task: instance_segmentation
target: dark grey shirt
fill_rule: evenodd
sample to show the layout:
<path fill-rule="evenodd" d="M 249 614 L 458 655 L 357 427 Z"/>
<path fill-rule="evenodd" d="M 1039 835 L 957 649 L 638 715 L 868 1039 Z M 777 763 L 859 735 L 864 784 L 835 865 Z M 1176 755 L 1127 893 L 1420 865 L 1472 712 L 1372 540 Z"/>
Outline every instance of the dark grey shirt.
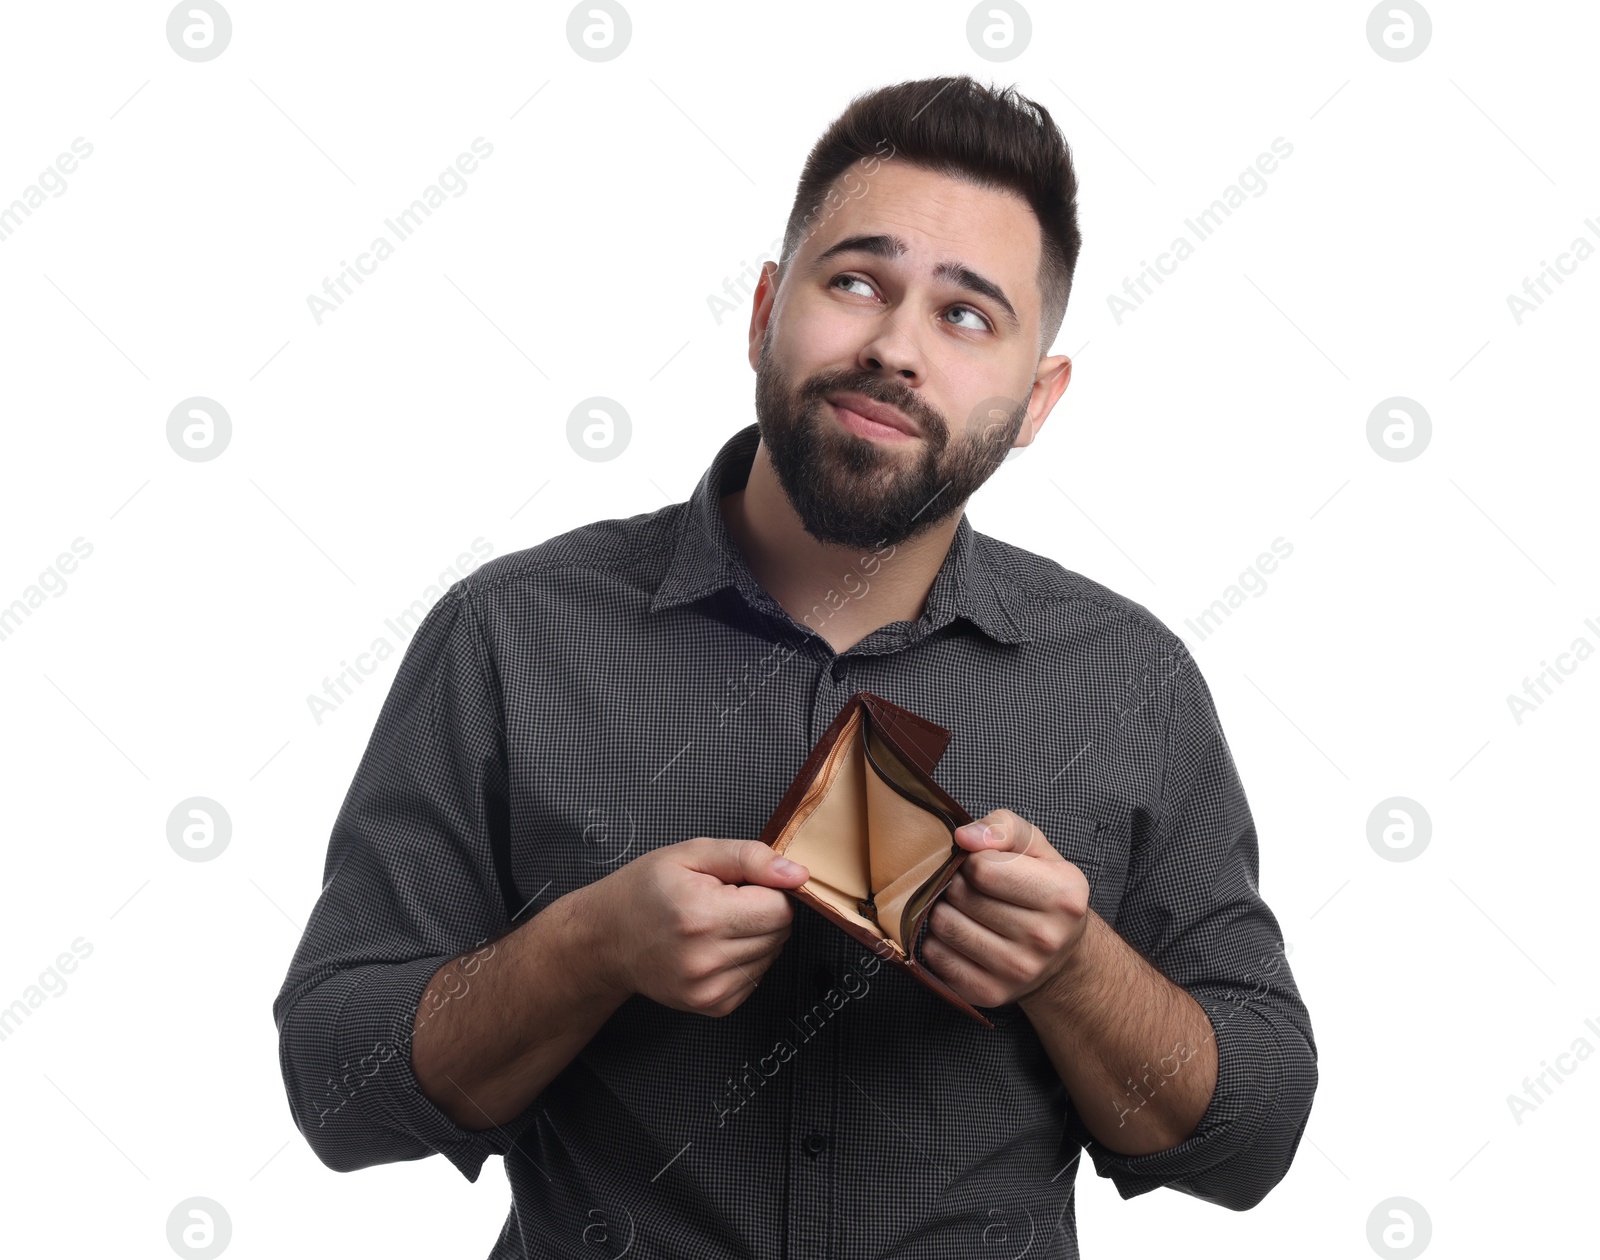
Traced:
<path fill-rule="evenodd" d="M 1073 1184 L 1082 1147 L 1125 1199 L 1165 1185 L 1237 1210 L 1256 1204 L 1285 1175 L 1306 1124 L 1317 1080 L 1315 1043 L 1274 916 L 1258 892 L 1257 832 L 1207 686 L 1181 642 L 1144 607 L 1045 558 L 974 531 L 964 515 L 919 619 L 888 624 L 837 655 L 816 629 L 896 562 L 890 548 L 866 554 L 796 622 L 756 583 L 719 514 L 718 497 L 744 485 L 758 440 L 754 424 L 728 439 L 686 503 L 591 524 L 488 563 L 447 590 L 411 639 L 331 835 L 321 893 L 273 1008 L 291 1114 L 321 1161 L 339 1172 L 441 1152 L 471 1181 L 489 1154 L 503 1155 L 514 1204 L 490 1257 L 866 1257 L 1077 1256 Z M 1208 1012 L 1220 1057 L 1216 1091 L 1194 1134 L 1171 1150 L 1129 1158 L 1091 1139 L 1027 1018 L 1013 1005 L 992 1008 L 990 1030 L 877 959 L 836 927 L 797 904 L 790 939 L 751 997 L 723 1019 L 682 1013 L 635 995 L 514 1122 L 482 1132 L 459 1128 L 420 1092 L 409 1062 L 412 1024 L 430 977 L 449 959 L 478 949 L 491 967 L 494 941 L 553 901 L 652 848 L 699 836 L 756 837 L 812 745 L 851 694 L 865 688 L 953 731 L 936 777 L 975 818 L 1004 806 L 1031 820 L 1090 881 L 1092 907 Z M 1119 1104 L 1135 1110 L 1186 1057 L 1158 1046 Z"/>

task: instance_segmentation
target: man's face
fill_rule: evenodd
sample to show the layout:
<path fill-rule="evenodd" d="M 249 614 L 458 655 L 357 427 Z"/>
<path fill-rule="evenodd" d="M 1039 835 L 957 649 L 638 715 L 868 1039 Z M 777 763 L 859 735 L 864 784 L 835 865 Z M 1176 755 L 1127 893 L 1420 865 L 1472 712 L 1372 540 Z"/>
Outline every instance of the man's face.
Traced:
<path fill-rule="evenodd" d="M 1029 431 L 1018 441 L 1039 370 L 1041 230 L 1023 198 L 931 172 L 890 157 L 868 175 L 860 164 L 835 184 L 844 204 L 820 209 L 811 236 L 800 246 L 775 293 L 771 263 L 763 275 L 751 328 L 758 426 L 780 482 L 808 532 L 820 541 L 864 548 L 904 542 L 955 514 L 1015 446 L 1029 443 L 1062 387 L 1040 390 Z M 894 410 L 880 424 L 864 413 L 885 406 Z"/>

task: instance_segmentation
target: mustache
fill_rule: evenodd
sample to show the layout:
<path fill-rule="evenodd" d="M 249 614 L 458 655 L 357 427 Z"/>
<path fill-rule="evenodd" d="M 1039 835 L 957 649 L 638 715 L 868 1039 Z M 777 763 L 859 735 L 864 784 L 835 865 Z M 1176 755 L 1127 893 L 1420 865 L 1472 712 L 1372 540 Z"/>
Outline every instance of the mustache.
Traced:
<path fill-rule="evenodd" d="M 941 442 L 948 437 L 948 427 L 942 415 L 928 406 L 912 391 L 873 374 L 847 371 L 836 371 L 817 374 L 810 378 L 798 393 L 803 401 L 821 401 L 827 394 L 843 391 L 855 392 L 873 400 L 895 407 L 920 425 L 927 436 Z"/>

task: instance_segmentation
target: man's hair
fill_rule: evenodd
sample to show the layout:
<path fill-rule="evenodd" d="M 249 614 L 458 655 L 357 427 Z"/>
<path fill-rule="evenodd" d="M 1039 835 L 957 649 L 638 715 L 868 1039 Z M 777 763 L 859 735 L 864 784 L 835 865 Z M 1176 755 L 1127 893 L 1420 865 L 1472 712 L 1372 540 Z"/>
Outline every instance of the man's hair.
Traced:
<path fill-rule="evenodd" d="M 832 214 L 827 200 L 836 180 L 857 161 L 876 155 L 973 182 L 980 187 L 1012 190 L 1028 202 L 1042 229 L 1042 256 L 1038 280 L 1041 293 L 1041 357 L 1054 341 L 1065 313 L 1081 242 L 1077 219 L 1077 181 L 1068 144 L 1045 108 L 1011 88 L 994 89 L 963 75 L 904 82 L 857 95 L 817 142 L 806 159 L 784 235 L 780 271 L 784 273 L 804 240 Z"/>

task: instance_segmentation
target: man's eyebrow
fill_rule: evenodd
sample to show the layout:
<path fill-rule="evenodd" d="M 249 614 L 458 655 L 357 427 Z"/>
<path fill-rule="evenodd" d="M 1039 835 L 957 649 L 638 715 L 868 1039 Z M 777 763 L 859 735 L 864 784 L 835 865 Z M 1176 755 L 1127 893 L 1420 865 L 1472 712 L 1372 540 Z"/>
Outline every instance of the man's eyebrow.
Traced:
<path fill-rule="evenodd" d="M 934 269 L 935 278 L 948 279 L 960 287 L 987 297 L 999 306 L 1013 331 L 1020 330 L 1020 321 L 1011 303 L 998 286 L 961 263 L 948 262 L 941 264 Z"/>
<path fill-rule="evenodd" d="M 944 262 L 934 269 L 934 278 L 947 280 L 960 287 L 988 298 L 1000 307 L 1007 322 L 1014 331 L 1020 330 L 1020 320 L 1012 304 L 999 286 L 960 262 Z M 869 234 L 846 237 L 822 252 L 813 262 L 811 270 L 816 271 L 829 259 L 844 253 L 860 252 L 891 260 L 903 256 L 908 248 L 902 239 L 888 234 Z"/>
<path fill-rule="evenodd" d="M 813 269 L 819 268 L 822 263 L 836 255 L 848 252 L 863 252 L 887 259 L 893 259 L 902 256 L 908 248 L 903 240 L 895 236 L 882 234 L 849 236 L 837 242 L 819 255 L 813 264 Z"/>

